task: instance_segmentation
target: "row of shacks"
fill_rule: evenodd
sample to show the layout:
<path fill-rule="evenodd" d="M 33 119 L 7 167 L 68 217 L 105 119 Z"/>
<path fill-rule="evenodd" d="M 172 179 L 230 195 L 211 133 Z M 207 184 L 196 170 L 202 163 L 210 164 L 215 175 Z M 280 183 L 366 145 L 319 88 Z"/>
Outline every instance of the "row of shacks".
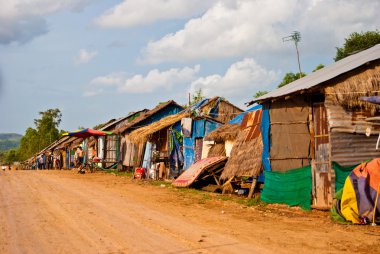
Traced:
<path fill-rule="evenodd" d="M 120 119 L 110 121 L 100 130 L 113 131 L 116 135 L 88 141 L 88 147 L 97 142 L 98 156 L 102 157 L 104 163 L 110 164 L 118 162 L 119 169 L 143 167 L 148 170 L 153 169 L 159 174 L 154 177 L 167 178 L 175 177 L 203 159 L 218 156 L 228 157 L 216 180 L 225 192 L 229 188 L 236 188 L 236 182 L 242 188 L 258 187 L 257 182 L 263 183 L 262 195 L 266 201 L 299 205 L 306 200 L 306 206 L 323 209 L 331 206 L 338 179 L 334 166 L 348 167 L 379 156 L 376 144 L 380 130 L 379 106 L 362 101 L 360 97 L 380 95 L 380 44 L 371 48 L 350 56 L 294 82 L 247 103 L 255 106 L 244 112 L 221 97 L 204 100 L 186 109 L 172 101 L 161 104 L 152 110 L 143 110 Z M 64 167 L 69 168 L 73 148 L 84 141 L 67 137 L 54 143 L 44 150 L 61 149 L 65 151 L 65 162 Z"/>

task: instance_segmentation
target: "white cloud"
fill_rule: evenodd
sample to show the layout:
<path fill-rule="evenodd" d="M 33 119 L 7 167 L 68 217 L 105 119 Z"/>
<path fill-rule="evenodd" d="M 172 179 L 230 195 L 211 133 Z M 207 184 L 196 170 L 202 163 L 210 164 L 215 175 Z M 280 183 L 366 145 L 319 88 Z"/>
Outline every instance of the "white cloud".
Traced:
<path fill-rule="evenodd" d="M 278 79 L 278 73 L 272 70 L 268 70 L 258 64 L 251 58 L 247 58 L 232 64 L 227 70 L 223 76 L 217 74 L 204 77 L 202 77 L 192 82 L 189 92 L 193 93 L 201 88 L 203 93 L 207 97 L 217 96 L 223 96 L 229 99 L 240 98 L 251 98 L 256 91 L 269 89 L 273 82 Z"/>
<path fill-rule="evenodd" d="M 302 43 L 306 45 L 306 49 L 334 48 L 345 37 L 351 32 L 365 30 L 371 30 L 379 28 L 380 20 L 378 13 L 380 6 L 380 1 L 366 0 L 361 1 L 351 0 L 339 0 L 335 1 L 321 0 L 309 0 L 305 1 L 289 0 L 237 0 L 233 1 L 219 1 L 208 10 L 200 17 L 189 20 L 182 29 L 174 33 L 168 34 L 156 41 L 151 41 L 142 52 L 144 61 L 150 63 L 158 63 L 166 61 L 187 61 L 191 60 L 242 56 L 277 52 L 286 48 L 280 39 L 296 29 L 301 32 L 303 39 Z"/>
<path fill-rule="evenodd" d="M 88 51 L 85 49 L 80 49 L 80 50 L 76 59 L 75 58 L 75 63 L 78 64 L 84 64 L 88 63 L 96 57 L 98 53 L 97 51 Z"/>
<path fill-rule="evenodd" d="M 14 42 L 24 43 L 39 35 L 43 34 L 47 32 L 47 24 L 44 18 L 46 16 L 59 11 L 66 10 L 77 12 L 82 10 L 90 1 L 90 0 L 28 0 L 29 1 L 21 0 L 0 0 L 0 44 L 6 44 Z"/>
<path fill-rule="evenodd" d="M 160 20 L 179 19 L 188 18 L 206 11 L 216 0 L 156 0 L 153 1 L 149 0 L 126 0 L 107 11 L 95 20 L 95 24 L 101 27 L 109 28 L 116 27 L 129 27 L 153 23 Z"/>
<path fill-rule="evenodd" d="M 185 67 L 181 69 L 177 68 L 173 68 L 165 71 L 161 71 L 157 69 L 154 69 L 148 72 L 146 76 L 139 74 L 131 76 L 124 72 L 118 72 L 112 73 L 106 76 L 101 76 L 94 79 L 90 82 L 90 85 L 85 92 L 84 96 L 91 96 L 102 93 L 105 89 L 116 88 L 119 93 L 130 93 L 139 94 L 150 93 L 163 90 L 170 91 L 174 86 L 186 84 L 190 83 L 196 79 L 196 74 L 200 71 L 200 66 L 196 64 L 193 68 Z"/>

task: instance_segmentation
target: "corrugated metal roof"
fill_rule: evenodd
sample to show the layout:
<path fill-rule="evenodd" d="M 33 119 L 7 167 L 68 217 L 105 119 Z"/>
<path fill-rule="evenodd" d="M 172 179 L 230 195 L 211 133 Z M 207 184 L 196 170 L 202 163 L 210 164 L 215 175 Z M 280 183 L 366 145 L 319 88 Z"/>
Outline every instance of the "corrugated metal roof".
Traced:
<path fill-rule="evenodd" d="M 314 87 L 345 73 L 355 69 L 369 62 L 380 59 L 380 44 L 377 45 L 353 55 L 347 57 L 329 66 L 323 68 L 291 83 L 266 94 L 247 103 L 250 105 L 256 102 L 284 96 Z"/>
<path fill-rule="evenodd" d="M 144 109 L 136 112 L 133 112 L 124 117 L 119 118 L 115 120 L 112 120 L 107 123 L 106 124 L 106 125 L 99 129 L 102 131 L 110 129 L 108 128 L 114 126 L 120 122 L 129 118 L 135 115 L 140 113 L 144 113 L 148 111 L 148 109 Z"/>

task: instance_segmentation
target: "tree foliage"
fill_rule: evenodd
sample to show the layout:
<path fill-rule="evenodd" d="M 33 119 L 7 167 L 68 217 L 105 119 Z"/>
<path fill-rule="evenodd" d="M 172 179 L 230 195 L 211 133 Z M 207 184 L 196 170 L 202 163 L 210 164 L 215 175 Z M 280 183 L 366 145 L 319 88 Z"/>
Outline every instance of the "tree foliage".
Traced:
<path fill-rule="evenodd" d="M 59 109 L 50 109 L 43 112 L 39 112 L 40 118 L 34 120 L 35 126 L 36 128 L 29 127 L 26 131 L 25 134 L 21 140 L 19 149 L 17 151 L 16 155 L 18 160 L 24 160 L 28 158 L 34 154 L 50 144 L 56 140 L 60 138 L 59 123 L 60 125 L 62 115 Z"/>
<path fill-rule="evenodd" d="M 316 71 L 321 69 L 325 67 L 323 64 L 319 64 L 319 66 L 318 64 L 312 72 L 316 72 Z"/>
<path fill-rule="evenodd" d="M 278 88 L 282 87 L 300 78 L 300 77 L 299 73 L 287 72 L 289 73 L 286 73 L 282 81 L 278 86 Z M 301 78 L 302 77 L 306 76 L 306 74 L 302 72 L 301 74 Z"/>
<path fill-rule="evenodd" d="M 254 96 L 252 97 L 257 98 L 258 98 L 268 93 L 268 91 L 260 91 L 256 92 Z"/>
<path fill-rule="evenodd" d="M 206 97 L 203 94 L 203 92 L 201 88 L 199 88 L 192 96 L 192 101 L 191 99 L 190 105 L 192 105 L 204 99 Z"/>
<path fill-rule="evenodd" d="M 358 33 L 358 32 L 351 33 L 345 40 L 345 44 L 341 47 L 337 47 L 336 50 L 336 55 L 334 59 L 336 61 L 340 60 L 350 55 L 355 53 L 373 46 L 380 43 L 380 33 L 377 29 L 376 31 L 370 31 Z"/>

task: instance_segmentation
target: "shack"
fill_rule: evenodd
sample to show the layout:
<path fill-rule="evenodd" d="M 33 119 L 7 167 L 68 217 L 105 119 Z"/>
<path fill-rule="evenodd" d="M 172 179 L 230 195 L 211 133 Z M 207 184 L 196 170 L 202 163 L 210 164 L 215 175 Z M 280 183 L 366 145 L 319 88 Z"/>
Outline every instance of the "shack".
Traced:
<path fill-rule="evenodd" d="M 167 117 L 155 123 L 132 132 L 130 136 L 131 141 L 138 144 L 146 144 L 147 148 L 142 165 L 145 168 L 150 169 L 154 163 L 160 163 L 159 178 L 175 177 L 188 168 L 197 161 L 205 157 L 203 139 L 207 135 L 216 128 L 227 122 L 243 111 L 238 107 L 219 97 L 214 97 L 210 99 L 205 99 L 199 102 L 178 114 Z"/>
<path fill-rule="evenodd" d="M 145 152 L 146 148 L 146 143 L 140 143 L 136 144 L 131 142 L 130 137 L 130 133 L 141 128 L 145 127 L 162 119 L 163 118 L 176 114 L 183 110 L 184 108 L 171 99 L 169 101 L 159 104 L 153 109 L 146 111 L 137 117 L 132 121 L 125 124 L 115 129 L 114 133 L 119 134 L 121 139 L 120 146 L 120 158 L 121 166 L 125 169 L 132 169 L 141 166 L 143 162 L 143 156 Z"/>
<path fill-rule="evenodd" d="M 87 148 L 87 154 L 90 155 L 93 153 L 92 150 L 96 150 L 97 156 L 101 159 L 103 163 L 103 167 L 107 168 L 117 163 L 122 160 L 122 153 L 120 153 L 122 147 L 124 144 L 120 141 L 125 141 L 120 138 L 120 135 L 106 135 L 98 138 L 92 137 L 89 142 Z M 127 116 L 116 119 L 111 120 L 98 128 L 101 131 L 113 132 L 118 129 L 122 128 L 136 119 L 140 116 L 148 112 L 148 109 L 144 109 L 139 111 L 129 113 Z M 119 169 L 122 169 L 122 165 L 118 164 Z"/>
<path fill-rule="evenodd" d="M 268 202 L 282 202 L 298 206 L 300 201 L 306 208 L 311 206 L 320 209 L 327 209 L 331 206 L 336 184 L 340 181 L 336 176 L 337 164 L 341 167 L 348 167 L 379 156 L 380 152 L 374 148 L 380 131 L 380 126 L 371 120 L 374 116 L 379 116 L 379 106 L 359 100 L 361 96 L 367 96 L 380 95 L 380 43 L 378 45 L 345 58 L 331 65 L 249 102 L 249 105 L 257 102 L 263 106 L 263 117 L 269 119 L 269 125 L 262 126 L 263 144 L 263 153 L 262 162 L 266 173 L 264 191 L 262 197 Z M 290 200 L 289 195 L 298 191 L 301 195 L 303 200 L 294 202 L 295 196 Z M 292 182 L 283 183 L 280 179 L 287 179 Z M 291 177 L 287 177 L 288 173 L 295 174 Z"/>
<path fill-rule="evenodd" d="M 223 193 L 232 192 L 236 189 L 237 190 L 245 191 L 245 189 L 250 189 L 249 197 L 251 197 L 255 188 L 257 180 L 262 170 L 262 154 L 263 148 L 260 129 L 262 118 L 262 110 L 260 105 L 256 105 L 234 118 L 227 124 L 211 132 L 206 138 L 215 141 L 215 143 L 211 148 L 208 157 L 218 156 L 222 154 L 218 153 L 224 151 L 229 158 L 220 177 L 220 182 L 224 183 L 222 189 Z"/>

